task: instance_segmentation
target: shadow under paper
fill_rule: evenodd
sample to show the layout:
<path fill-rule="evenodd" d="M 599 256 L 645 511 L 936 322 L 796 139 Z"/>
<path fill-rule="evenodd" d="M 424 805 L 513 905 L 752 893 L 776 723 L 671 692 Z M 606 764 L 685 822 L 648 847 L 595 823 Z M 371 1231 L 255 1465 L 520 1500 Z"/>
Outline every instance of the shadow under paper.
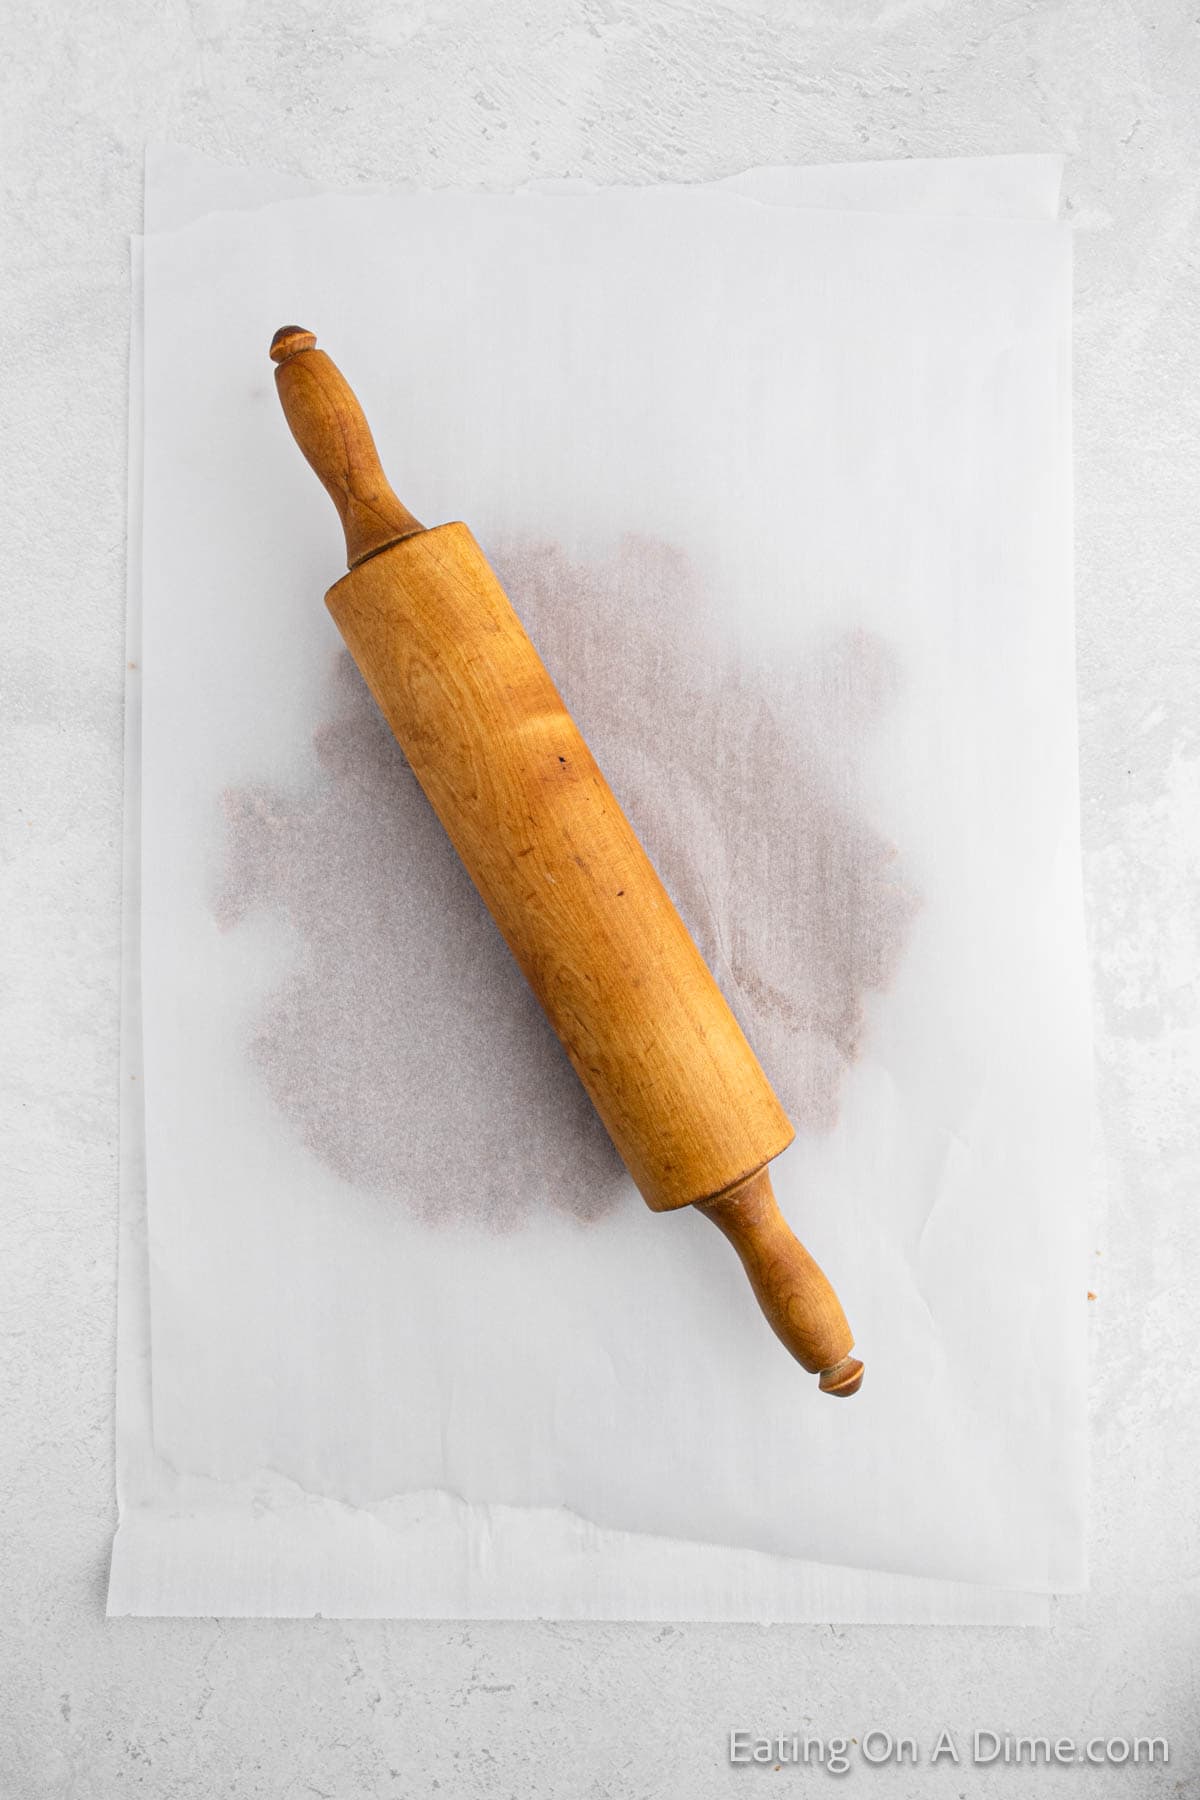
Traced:
<path fill-rule="evenodd" d="M 224 794 L 228 831 L 224 877 L 213 911 L 224 930 L 258 907 L 282 909 L 301 941 L 296 964 L 264 1005 L 252 1049 L 270 1092 L 309 1150 L 346 1180 L 399 1199 L 430 1221 L 454 1217 L 504 1229 L 549 1206 L 590 1221 L 608 1212 L 627 1190 L 621 1163 L 586 1095 L 346 652 L 331 667 L 329 714 L 313 738 L 322 771 L 310 789 L 246 786 Z M 554 543 L 522 542 L 493 557 L 496 572 L 799 1131 L 827 1130 L 836 1120 L 843 1081 L 862 1047 L 865 995 L 889 984 L 918 902 L 898 873 L 896 851 L 856 809 L 854 775 L 863 739 L 891 701 L 895 678 L 887 647 L 862 632 L 835 639 L 803 666 L 746 669 L 705 628 L 713 609 L 685 556 L 658 540 L 627 536 L 607 561 L 576 565 Z"/>

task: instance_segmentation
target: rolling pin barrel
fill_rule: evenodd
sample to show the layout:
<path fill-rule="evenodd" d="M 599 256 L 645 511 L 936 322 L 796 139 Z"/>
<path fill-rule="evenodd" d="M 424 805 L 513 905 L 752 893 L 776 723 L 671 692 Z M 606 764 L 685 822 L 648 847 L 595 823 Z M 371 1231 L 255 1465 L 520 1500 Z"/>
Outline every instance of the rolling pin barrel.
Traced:
<path fill-rule="evenodd" d="M 345 532 L 350 570 L 325 597 L 333 618 L 429 800 L 544 1010 L 646 1202 L 656 1212 L 697 1205 L 734 1244 L 772 1329 L 827 1393 L 855 1392 L 863 1374 L 842 1309 L 828 1281 L 782 1220 L 766 1167 L 791 1141 L 794 1131 L 745 1037 L 477 543 L 461 522 L 424 530 L 391 491 L 353 392 L 309 332 L 285 326 L 271 344 L 279 393 L 292 433 L 336 504 Z"/>

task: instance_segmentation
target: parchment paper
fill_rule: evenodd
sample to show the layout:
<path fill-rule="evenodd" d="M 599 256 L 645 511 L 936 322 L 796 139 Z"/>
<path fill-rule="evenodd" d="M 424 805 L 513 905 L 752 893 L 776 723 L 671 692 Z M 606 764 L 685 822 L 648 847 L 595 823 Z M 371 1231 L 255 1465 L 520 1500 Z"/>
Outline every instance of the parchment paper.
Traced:
<path fill-rule="evenodd" d="M 596 1527 L 960 1579 L 1059 1588 L 1079 1579 L 1077 1202 L 1086 1116 L 1073 806 L 1065 407 L 1066 249 L 1057 226 L 802 216 L 731 195 L 660 193 L 311 201 L 198 223 L 150 247 L 147 419 L 146 1012 L 156 1448 L 191 1481 L 257 1483 L 268 1542 L 253 1588 L 315 1508 L 352 1509 L 357 1526 L 487 1545 L 460 1605 L 522 1588 L 520 1544 Z M 336 537 L 275 417 L 266 368 L 230 374 L 267 294 L 270 312 L 347 319 L 338 354 L 377 422 L 399 417 L 423 445 L 405 496 L 430 519 L 468 512 L 621 794 L 804 1129 L 775 1172 L 784 1205 L 837 1279 L 865 1350 L 888 1346 L 854 1408 L 819 1405 L 764 1331 L 725 1247 L 695 1219 L 652 1220 L 630 1196 L 556 1069 L 505 961 L 377 734 L 315 596 L 336 573 Z M 440 1015 L 420 1108 L 388 1076 L 369 1108 L 329 1107 L 313 1067 L 361 1069 L 408 1033 L 428 1057 L 430 1015 Z M 447 1121 L 432 1098 L 475 1050 L 487 1077 L 465 1087 L 476 1144 L 439 1187 Z M 359 965 L 324 927 L 335 891 L 361 929 Z M 392 368 L 354 367 L 349 346 L 387 340 Z M 336 1568 L 308 1575 L 310 1600 L 355 1583 Z M 371 1584 L 333 1610 L 393 1610 Z M 369 827 L 391 800 L 401 827 L 381 844 Z M 772 809 L 792 847 L 771 848 Z"/>

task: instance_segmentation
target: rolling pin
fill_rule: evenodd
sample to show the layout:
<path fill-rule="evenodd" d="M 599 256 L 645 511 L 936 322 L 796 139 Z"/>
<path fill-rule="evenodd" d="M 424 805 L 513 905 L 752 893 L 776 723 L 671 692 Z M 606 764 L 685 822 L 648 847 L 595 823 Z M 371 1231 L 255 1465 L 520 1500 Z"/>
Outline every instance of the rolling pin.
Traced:
<path fill-rule="evenodd" d="M 828 1394 L 857 1392 L 863 1373 L 841 1305 L 822 1271 L 792 1234 L 774 1199 L 767 1166 L 794 1138 L 794 1130 L 719 989 L 471 532 L 458 521 L 426 530 L 402 505 L 385 479 L 368 425 L 350 387 L 310 332 L 288 325 L 271 342 L 278 392 L 291 433 L 333 500 L 344 528 L 349 571 L 326 594 L 328 609 L 420 784 L 540 1003 L 647 1205 L 657 1213 L 695 1206 L 731 1240 L 776 1336 Z"/>

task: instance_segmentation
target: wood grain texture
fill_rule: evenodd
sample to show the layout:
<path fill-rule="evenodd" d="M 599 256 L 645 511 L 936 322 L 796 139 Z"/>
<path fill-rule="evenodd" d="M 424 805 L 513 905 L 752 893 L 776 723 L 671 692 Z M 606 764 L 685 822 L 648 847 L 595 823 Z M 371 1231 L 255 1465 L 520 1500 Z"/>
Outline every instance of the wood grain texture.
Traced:
<path fill-rule="evenodd" d="M 795 1134 L 745 1037 L 468 527 L 454 522 L 409 538 L 348 574 L 326 597 L 332 614 L 423 788 L 548 1017 L 648 1205 L 662 1211 L 712 1197 L 781 1153 Z"/>
<path fill-rule="evenodd" d="M 647 1204 L 656 1212 L 698 1204 L 734 1244 L 771 1326 L 796 1359 L 836 1395 L 855 1392 L 863 1375 L 840 1304 L 820 1269 L 793 1237 L 775 1203 L 765 1166 L 793 1140 L 793 1128 L 729 1007 L 480 548 L 462 522 L 423 530 L 387 487 L 368 428 L 350 388 L 309 332 L 285 326 L 273 343 L 280 397 L 293 434 L 336 503 L 345 528 L 350 571 L 326 596 L 330 612 L 424 791 L 541 1005 Z"/>

